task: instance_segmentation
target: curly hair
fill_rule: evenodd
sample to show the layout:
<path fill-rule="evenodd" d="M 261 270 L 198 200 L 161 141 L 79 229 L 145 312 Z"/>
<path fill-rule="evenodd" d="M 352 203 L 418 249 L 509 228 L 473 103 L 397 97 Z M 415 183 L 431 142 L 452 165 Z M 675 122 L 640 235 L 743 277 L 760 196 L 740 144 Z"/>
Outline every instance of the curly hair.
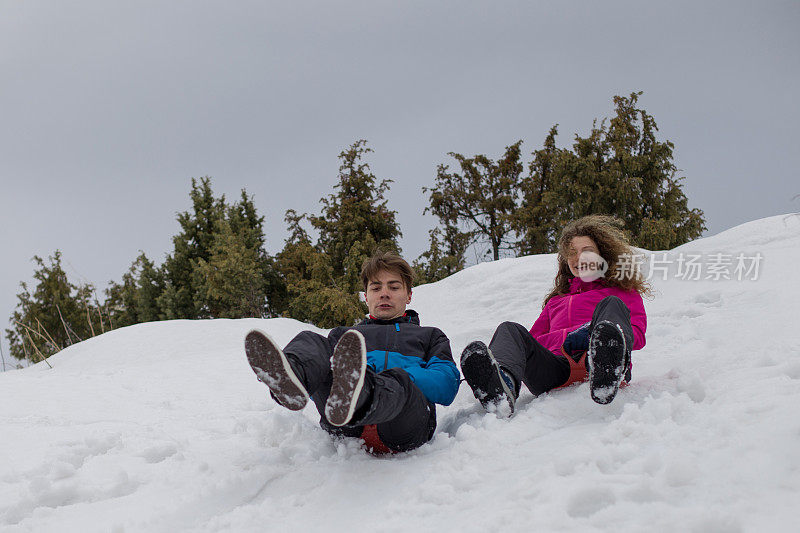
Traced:
<path fill-rule="evenodd" d="M 575 276 L 571 273 L 567 260 L 570 243 L 574 237 L 589 237 L 597 245 L 600 256 L 608 263 L 608 269 L 602 279 L 607 286 L 628 290 L 634 290 L 644 296 L 652 296 L 652 290 L 634 260 L 634 252 L 623 229 L 623 222 L 615 217 L 604 215 L 589 215 L 573 221 L 565 226 L 558 241 L 558 270 L 552 291 L 545 298 L 543 307 L 552 297 L 569 293 L 570 283 Z M 620 260 L 625 262 L 625 269 L 619 268 Z"/>

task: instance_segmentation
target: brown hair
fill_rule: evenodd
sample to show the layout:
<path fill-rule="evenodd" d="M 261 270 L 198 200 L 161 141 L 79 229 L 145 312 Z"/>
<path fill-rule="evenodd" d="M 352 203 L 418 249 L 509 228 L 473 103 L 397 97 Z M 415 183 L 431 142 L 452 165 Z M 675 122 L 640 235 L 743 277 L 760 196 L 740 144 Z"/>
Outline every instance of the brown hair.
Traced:
<path fill-rule="evenodd" d="M 573 237 L 590 237 L 598 247 L 599 255 L 608 263 L 608 269 L 603 278 L 606 285 L 626 290 L 634 290 L 642 295 L 649 296 L 653 293 L 634 259 L 634 252 L 622 228 L 623 224 L 621 220 L 608 215 L 589 215 L 573 221 L 565 226 L 558 241 L 558 270 L 552 290 L 543 301 L 545 305 L 552 297 L 569 293 L 570 282 L 574 278 L 567 262 L 568 250 Z M 620 265 L 620 260 L 625 261 L 624 265 Z"/>
<path fill-rule="evenodd" d="M 377 277 L 379 271 L 389 271 L 399 274 L 404 284 L 407 291 L 411 291 L 412 285 L 415 275 L 411 266 L 401 257 L 397 254 L 393 252 L 376 251 L 373 256 L 365 260 L 362 266 L 361 273 L 361 280 L 366 292 L 369 282 Z"/>

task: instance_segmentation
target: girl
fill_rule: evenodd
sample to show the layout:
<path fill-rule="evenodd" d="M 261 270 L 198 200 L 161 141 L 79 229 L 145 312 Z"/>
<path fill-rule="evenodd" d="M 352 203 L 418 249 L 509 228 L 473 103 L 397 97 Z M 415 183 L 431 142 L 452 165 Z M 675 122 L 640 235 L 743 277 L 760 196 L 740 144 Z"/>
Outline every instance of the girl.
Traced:
<path fill-rule="evenodd" d="M 642 295 L 650 295 L 650 290 L 635 262 L 633 252 L 621 229 L 621 221 L 608 216 L 590 215 L 572 222 L 564 228 L 558 244 L 558 269 L 553 289 L 545 299 L 542 312 L 529 331 L 518 323 L 504 322 L 498 327 L 488 347 L 481 341 L 472 342 L 464 350 L 461 357 L 461 369 L 475 396 L 487 410 L 506 416 L 512 415 L 522 382 L 535 395 L 589 379 L 592 400 L 605 405 L 613 400 L 622 381 L 629 382 L 631 378 L 631 350 L 641 349 L 645 344 L 646 318 Z"/>

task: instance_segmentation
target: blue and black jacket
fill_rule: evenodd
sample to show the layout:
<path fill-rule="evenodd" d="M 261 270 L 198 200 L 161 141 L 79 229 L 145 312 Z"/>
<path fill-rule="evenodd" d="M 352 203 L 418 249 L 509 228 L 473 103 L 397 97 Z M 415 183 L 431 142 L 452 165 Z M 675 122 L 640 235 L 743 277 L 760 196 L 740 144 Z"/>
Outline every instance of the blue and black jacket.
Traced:
<path fill-rule="evenodd" d="M 338 327 L 329 332 L 328 339 L 333 347 L 344 332 L 350 329 L 355 329 L 362 333 L 365 339 L 367 354 L 367 363 L 378 373 L 391 368 L 400 368 L 407 372 L 413 382 L 430 402 L 443 405 L 451 405 L 459 388 L 460 373 L 453 359 L 449 341 L 446 335 L 438 328 L 420 326 L 419 316 L 414 310 L 407 310 L 405 315 L 391 320 L 383 320 L 370 317 L 353 327 Z"/>

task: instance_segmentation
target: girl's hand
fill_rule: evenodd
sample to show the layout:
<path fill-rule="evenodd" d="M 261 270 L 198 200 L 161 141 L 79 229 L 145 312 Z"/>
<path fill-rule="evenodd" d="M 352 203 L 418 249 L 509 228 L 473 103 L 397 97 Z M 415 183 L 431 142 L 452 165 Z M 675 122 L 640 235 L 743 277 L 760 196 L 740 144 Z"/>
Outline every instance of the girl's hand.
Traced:
<path fill-rule="evenodd" d="M 565 354 L 577 360 L 582 353 L 588 350 L 589 346 L 590 326 L 590 322 L 587 322 L 567 335 L 563 344 L 562 345 L 562 349 Z"/>

